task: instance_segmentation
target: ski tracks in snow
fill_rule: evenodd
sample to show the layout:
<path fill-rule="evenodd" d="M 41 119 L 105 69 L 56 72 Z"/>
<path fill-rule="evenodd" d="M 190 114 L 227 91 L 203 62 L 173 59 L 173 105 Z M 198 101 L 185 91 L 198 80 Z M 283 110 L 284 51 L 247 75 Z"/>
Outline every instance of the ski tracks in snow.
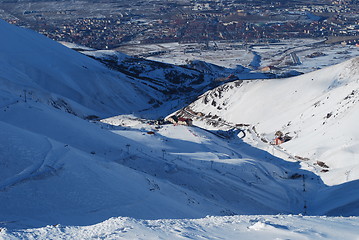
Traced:
<path fill-rule="evenodd" d="M 9 188 L 20 183 L 30 180 L 36 179 L 40 177 L 48 174 L 53 173 L 60 169 L 62 165 L 57 164 L 61 157 L 65 155 L 69 150 L 66 146 L 61 148 L 54 148 L 53 144 L 48 140 L 47 141 L 49 145 L 47 154 L 43 158 L 43 160 L 39 161 L 28 167 L 19 173 L 7 179 L 0 183 L 0 191 L 5 191 Z"/>

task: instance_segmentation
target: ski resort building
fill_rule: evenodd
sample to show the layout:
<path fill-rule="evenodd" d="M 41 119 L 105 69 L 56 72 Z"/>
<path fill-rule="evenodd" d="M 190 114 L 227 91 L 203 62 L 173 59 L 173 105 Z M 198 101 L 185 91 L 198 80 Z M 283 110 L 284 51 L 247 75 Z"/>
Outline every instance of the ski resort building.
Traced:
<path fill-rule="evenodd" d="M 178 117 L 175 115 L 168 117 L 166 120 L 174 124 L 175 125 L 181 125 L 192 126 L 193 124 L 193 120 L 189 118 L 179 117 Z"/>
<path fill-rule="evenodd" d="M 178 123 L 179 125 L 183 125 L 192 126 L 193 124 L 193 123 L 192 119 L 188 118 L 179 117 L 178 119 Z"/>
<path fill-rule="evenodd" d="M 273 144 L 275 145 L 279 145 L 283 143 L 284 142 L 283 138 L 279 137 L 278 137 L 274 139 L 274 143 Z"/>

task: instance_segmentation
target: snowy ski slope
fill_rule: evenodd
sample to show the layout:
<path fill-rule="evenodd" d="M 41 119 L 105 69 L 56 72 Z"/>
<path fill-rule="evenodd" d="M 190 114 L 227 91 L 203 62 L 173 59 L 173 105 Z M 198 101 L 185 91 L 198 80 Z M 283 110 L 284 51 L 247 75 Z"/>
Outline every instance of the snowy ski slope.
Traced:
<path fill-rule="evenodd" d="M 104 65 L 35 33 L 0 22 L 0 239 L 99 239 L 165 239 L 252 238 L 329 239 L 355 239 L 358 235 L 358 217 L 303 217 L 302 215 L 320 215 L 345 216 L 358 215 L 358 177 L 356 151 L 356 107 L 358 74 L 357 59 L 326 69 L 295 78 L 231 83 L 207 93 L 190 107 L 193 111 L 215 114 L 231 123 L 250 123 L 249 130 L 255 125 L 258 135 L 251 130 L 243 140 L 240 133 L 219 137 L 219 133 L 197 127 L 162 125 L 127 114 L 153 108 L 150 99 L 158 92 L 123 73 L 109 69 Z M 280 148 L 264 143 L 260 139 L 271 139 L 278 129 L 295 137 Z M 323 169 L 315 164 L 320 160 L 329 165 L 329 172 L 319 172 Z M 96 121 L 89 120 L 91 115 L 118 116 Z M 306 162 L 295 160 L 296 155 L 309 158 Z M 198 119 L 197 124 L 209 128 L 206 124 Z"/>

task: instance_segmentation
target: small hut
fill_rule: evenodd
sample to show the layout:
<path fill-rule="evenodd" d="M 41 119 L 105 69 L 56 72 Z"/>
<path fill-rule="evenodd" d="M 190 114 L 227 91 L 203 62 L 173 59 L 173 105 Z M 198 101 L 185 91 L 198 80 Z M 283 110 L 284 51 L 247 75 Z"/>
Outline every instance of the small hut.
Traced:
<path fill-rule="evenodd" d="M 284 143 L 284 141 L 282 137 L 278 137 L 274 139 L 274 145 L 279 145 L 283 143 Z"/>
<path fill-rule="evenodd" d="M 192 119 L 180 117 L 179 116 L 177 124 L 178 123 L 179 125 L 183 125 L 192 126 L 193 124 L 193 123 Z"/>
<path fill-rule="evenodd" d="M 178 117 L 175 115 L 171 115 L 173 116 L 168 117 L 166 120 L 174 124 L 177 124 L 178 122 Z"/>

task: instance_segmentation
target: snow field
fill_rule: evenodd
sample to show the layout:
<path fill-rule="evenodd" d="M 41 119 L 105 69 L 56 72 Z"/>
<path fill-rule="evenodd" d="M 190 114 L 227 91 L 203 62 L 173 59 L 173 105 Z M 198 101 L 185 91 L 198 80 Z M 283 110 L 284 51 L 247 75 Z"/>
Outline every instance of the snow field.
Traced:
<path fill-rule="evenodd" d="M 92 239 L 182 239 L 186 238 L 195 239 L 239 239 L 249 240 L 254 238 L 263 239 L 291 239 L 295 240 L 316 239 L 333 239 L 354 240 L 358 239 L 358 233 L 359 221 L 357 217 L 347 218 L 312 217 L 289 215 L 274 215 L 247 216 L 244 215 L 240 216 L 234 216 L 218 217 L 210 216 L 200 219 L 149 220 L 138 220 L 124 217 L 116 218 L 111 218 L 99 224 L 88 226 L 64 226 L 60 225 L 52 226 L 48 226 L 36 229 L 27 229 L 12 231 L 4 229 L 0 232 L 0 236 L 5 240 L 16 239 Z"/>

